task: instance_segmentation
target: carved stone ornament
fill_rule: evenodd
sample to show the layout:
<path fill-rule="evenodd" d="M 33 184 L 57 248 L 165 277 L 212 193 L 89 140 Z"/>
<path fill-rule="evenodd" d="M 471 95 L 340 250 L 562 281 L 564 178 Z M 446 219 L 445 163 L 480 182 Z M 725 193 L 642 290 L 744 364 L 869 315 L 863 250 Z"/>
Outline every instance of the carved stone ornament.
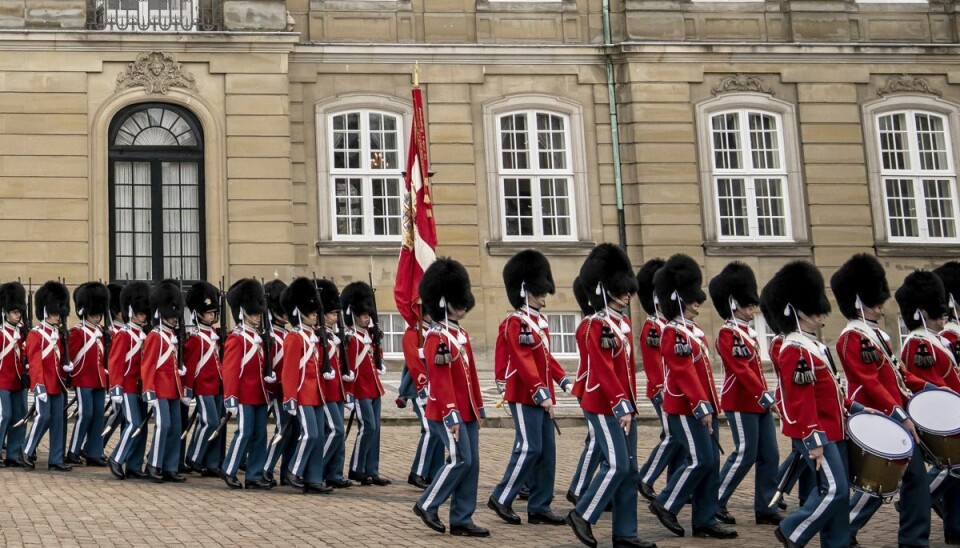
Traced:
<path fill-rule="evenodd" d="M 126 70 L 118 75 L 115 92 L 119 92 L 125 89 L 143 86 L 147 94 L 166 94 L 171 87 L 179 87 L 197 91 L 197 87 L 194 76 L 185 70 L 181 64 L 175 60 L 171 54 L 153 51 L 139 54 L 134 62 L 129 64 Z"/>
<path fill-rule="evenodd" d="M 739 92 L 755 92 L 773 95 L 774 93 L 769 87 L 765 86 L 763 81 L 759 77 L 740 73 L 725 78 L 715 87 L 710 92 L 715 96 L 722 93 Z"/>
<path fill-rule="evenodd" d="M 891 94 L 904 92 L 911 93 L 921 93 L 930 94 L 939 97 L 943 94 L 939 90 L 932 88 L 926 79 L 906 74 L 890 77 L 884 85 L 877 90 L 878 96 L 883 96 Z"/>

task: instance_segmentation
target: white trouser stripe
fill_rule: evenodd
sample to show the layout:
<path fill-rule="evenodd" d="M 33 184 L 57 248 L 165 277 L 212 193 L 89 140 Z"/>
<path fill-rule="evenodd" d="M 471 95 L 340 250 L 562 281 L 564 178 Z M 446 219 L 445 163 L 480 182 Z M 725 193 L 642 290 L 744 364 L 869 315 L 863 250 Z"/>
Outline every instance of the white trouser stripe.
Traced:
<path fill-rule="evenodd" d="M 118 457 L 123 453 L 133 431 L 137 426 L 133 424 L 132 415 L 132 410 L 130 406 L 130 397 L 124 395 L 122 396 L 124 413 L 127 423 L 124 427 L 120 440 L 116 449 L 116 453 Z M 120 462 L 121 466 L 126 463 Z"/>
<path fill-rule="evenodd" d="M 306 408 L 301 406 L 298 411 L 298 415 L 301 427 L 301 433 L 295 458 L 291 467 L 294 474 L 300 468 L 302 460 L 304 456 L 309 437 L 308 432 L 305 414 Z"/>
<path fill-rule="evenodd" d="M 617 463 L 615 450 L 610 432 L 603 415 L 596 415 L 606 442 L 608 463 L 608 470 L 606 474 L 583 516 L 584 518 L 589 520 L 598 507 L 599 502 L 610 485 L 616 472 Z"/>
<path fill-rule="evenodd" d="M 588 466 L 593 457 L 593 453 L 596 447 L 596 434 L 595 429 L 590 421 L 586 421 L 588 429 L 588 437 L 589 441 L 586 449 L 584 453 L 583 463 L 583 467 L 579 472 L 578 482 L 574 490 L 574 495 L 581 496 L 586 485 Z"/>
<path fill-rule="evenodd" d="M 642 479 L 643 483 L 650 485 L 655 479 L 653 476 L 655 470 L 658 466 L 672 440 L 669 429 L 666 412 L 662 412 L 661 419 L 663 429 L 665 435 L 656 448 L 653 454 L 653 458 L 647 470 L 647 472 Z"/>
<path fill-rule="evenodd" d="M 737 431 L 738 439 L 738 443 L 736 448 L 737 454 L 736 459 L 723 480 L 719 493 L 721 499 L 728 489 L 744 459 L 746 448 L 746 442 L 742 419 L 742 414 L 738 412 L 732 412 L 729 421 Z"/>
<path fill-rule="evenodd" d="M 944 468 L 933 480 L 930 485 L 930 492 L 933 493 L 942 483 L 946 478 L 948 474 L 949 470 Z"/>
<path fill-rule="evenodd" d="M 521 443 L 520 454 L 512 471 L 509 479 L 502 492 L 498 502 L 502 505 L 507 505 L 508 501 L 508 494 L 512 489 L 518 478 L 523 465 L 526 459 L 529 448 L 529 443 L 524 414 L 524 406 L 517 403 L 515 417 L 521 437 Z"/>
<path fill-rule="evenodd" d="M 836 480 L 830 468 L 828 459 L 825 458 L 821 460 L 821 469 L 827 477 L 828 485 L 828 490 L 827 494 L 821 501 L 813 513 L 796 528 L 789 538 L 793 542 L 798 542 L 798 540 L 805 530 L 811 526 L 828 508 L 837 494 L 837 485 Z"/>
<path fill-rule="evenodd" d="M 79 445 L 83 437 L 80 432 L 81 425 L 84 419 L 83 408 L 83 393 L 81 389 L 77 388 L 75 391 L 76 393 L 78 414 L 72 436 L 70 452 L 77 455 Z"/>
<path fill-rule="evenodd" d="M 359 463 L 360 449 L 362 440 L 364 433 L 364 424 L 362 418 L 362 412 L 360 402 L 359 400 L 355 400 L 354 407 L 358 424 L 358 431 L 354 449 L 351 467 L 352 471 L 357 471 L 357 467 Z"/>
<path fill-rule="evenodd" d="M 424 508 L 429 508 L 433 502 L 443 484 L 450 473 L 457 464 L 456 455 L 456 441 L 451 432 L 447 429 L 448 447 L 448 455 L 449 461 L 444 467 L 439 476 L 434 482 L 425 501 Z M 461 431 L 461 435 L 466 435 L 464 431 Z"/>
<path fill-rule="evenodd" d="M 326 420 L 328 429 L 330 430 L 330 434 L 327 437 L 324 444 L 323 449 L 322 455 L 326 456 L 332 444 L 334 436 L 334 430 L 335 426 L 332 415 L 326 405 L 324 405 L 323 410 Z"/>
<path fill-rule="evenodd" d="M 155 400 L 151 405 L 155 406 L 154 416 L 155 416 L 154 438 L 153 445 L 151 449 L 153 456 L 151 460 L 151 466 L 154 468 L 159 468 L 161 464 L 159 464 L 161 456 L 160 457 L 159 445 L 161 437 L 162 425 L 160 406 L 160 400 Z"/>
<path fill-rule="evenodd" d="M 239 463 L 237 461 L 240 457 L 242 441 L 245 435 L 245 414 L 242 406 L 238 406 L 238 430 L 234 437 L 230 456 L 227 467 L 228 472 L 236 470 Z"/>
<path fill-rule="evenodd" d="M 680 415 L 679 419 L 689 446 L 689 452 L 691 459 L 691 463 L 684 470 L 681 476 L 670 495 L 665 505 L 666 508 L 672 512 L 671 508 L 676 501 L 678 495 L 689 478 L 692 470 L 698 466 L 697 449 L 688 422 L 688 417 Z"/>
<path fill-rule="evenodd" d="M 425 408 L 419 402 L 418 398 L 414 398 L 414 403 L 420 411 L 419 415 L 420 415 L 421 424 L 424 430 L 420 451 L 416 458 L 416 474 L 422 478 L 424 475 L 424 470 L 428 447 L 431 439 L 431 435 L 425 412 Z"/>
<path fill-rule="evenodd" d="M 282 430 L 282 423 L 281 416 L 282 411 L 278 399 L 274 399 L 272 403 L 274 409 L 276 422 L 274 435 L 279 434 Z M 281 441 L 276 444 L 272 444 L 272 439 L 268 439 L 268 453 L 266 462 L 268 467 L 272 463 L 278 447 L 284 443 Z M 268 471 L 272 473 L 272 468 Z M 293 420 L 291 417 L 287 420 Z"/>
<path fill-rule="evenodd" d="M 191 458 L 195 463 L 199 459 L 202 449 L 206 442 L 206 434 L 209 422 L 206 403 L 205 399 L 202 396 L 197 399 L 200 410 L 200 418 L 201 426 L 195 433 L 197 441 L 194 453 Z"/>
<path fill-rule="evenodd" d="M 856 491 L 854 496 L 858 498 L 856 505 L 852 508 L 849 514 L 849 521 L 852 523 L 863 509 L 866 505 L 869 500 L 871 495 L 861 491 Z"/>

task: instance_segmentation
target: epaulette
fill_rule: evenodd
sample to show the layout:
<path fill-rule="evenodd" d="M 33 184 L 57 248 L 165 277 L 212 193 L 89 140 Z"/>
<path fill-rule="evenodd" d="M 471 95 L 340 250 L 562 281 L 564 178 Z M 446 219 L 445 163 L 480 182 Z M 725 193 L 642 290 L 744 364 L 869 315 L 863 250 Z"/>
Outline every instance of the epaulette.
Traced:
<path fill-rule="evenodd" d="M 878 362 L 880 358 L 874 346 L 867 337 L 861 336 L 860 342 L 861 346 L 860 348 L 861 360 L 866 364 L 870 364 Z"/>
<path fill-rule="evenodd" d="M 676 355 L 684 357 L 692 355 L 692 347 L 686 336 L 678 331 L 677 332 L 676 340 L 674 350 Z"/>
<path fill-rule="evenodd" d="M 815 375 L 809 364 L 801 351 L 801 353 L 797 362 L 795 370 L 792 377 L 795 384 L 801 385 L 812 384 L 815 380 Z"/>
<path fill-rule="evenodd" d="M 735 332 L 734 337 L 734 343 L 732 349 L 733 356 L 743 358 L 751 358 L 752 354 L 750 350 L 744 341 L 740 334 Z"/>
<path fill-rule="evenodd" d="M 650 326 L 646 338 L 646 346 L 653 348 L 660 348 L 660 334 L 655 326 Z"/>
<path fill-rule="evenodd" d="M 935 358 L 930 351 L 925 340 L 920 339 L 918 345 L 917 350 L 914 356 L 913 363 L 916 366 L 922 368 L 927 368 L 932 367 L 935 363 Z"/>

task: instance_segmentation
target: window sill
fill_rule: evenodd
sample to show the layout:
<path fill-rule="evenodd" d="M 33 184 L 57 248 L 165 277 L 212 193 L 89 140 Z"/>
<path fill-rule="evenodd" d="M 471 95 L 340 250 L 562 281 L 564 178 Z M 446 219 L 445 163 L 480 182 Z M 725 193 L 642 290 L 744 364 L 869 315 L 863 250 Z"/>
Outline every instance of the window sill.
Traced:
<path fill-rule="evenodd" d="M 535 249 L 549 256 L 587 256 L 597 243 L 590 241 L 571 241 L 567 242 L 533 241 L 487 241 L 486 246 L 489 256 L 510 256 L 527 249 Z"/>
<path fill-rule="evenodd" d="M 476 9 L 478 13 L 487 12 L 509 12 L 542 13 L 576 12 L 577 8 L 576 0 L 478 0 L 476 3 Z"/>
<path fill-rule="evenodd" d="M 310 5 L 311 11 L 339 11 L 352 12 L 369 11 L 392 12 L 405 12 L 412 11 L 412 2 L 409 0 L 311 0 Z"/>
<path fill-rule="evenodd" d="M 898 257 L 955 257 L 960 254 L 960 244 L 934 244 L 923 242 L 919 243 L 876 243 L 875 248 L 877 256 Z"/>
<path fill-rule="evenodd" d="M 703 247 L 707 256 L 745 256 L 790 257 L 810 257 L 812 253 L 812 245 L 806 242 L 800 243 L 795 242 L 785 243 L 761 243 L 719 242 L 704 242 Z"/>
<path fill-rule="evenodd" d="M 375 242 L 353 241 L 327 241 L 315 241 L 315 248 L 319 256 L 347 255 L 391 256 L 399 256 L 401 244 L 399 241 L 395 242 Z"/>

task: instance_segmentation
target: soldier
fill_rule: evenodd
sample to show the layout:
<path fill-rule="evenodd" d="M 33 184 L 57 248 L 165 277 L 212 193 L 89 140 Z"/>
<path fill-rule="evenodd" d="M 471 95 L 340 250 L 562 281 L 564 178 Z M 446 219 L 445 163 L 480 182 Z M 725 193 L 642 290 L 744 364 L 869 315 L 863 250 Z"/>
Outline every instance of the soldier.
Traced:
<path fill-rule="evenodd" d="M 63 369 L 69 374 L 77 397 L 78 414 L 72 434 L 71 442 L 65 460 L 66 464 L 81 464 L 81 454 L 85 457 L 87 466 L 106 467 L 107 462 L 103 455 L 104 447 L 104 411 L 108 381 L 106 367 L 106 357 L 102 323 L 109 310 L 109 290 L 104 284 L 97 282 L 87 282 L 77 287 L 74 292 L 74 304 L 81 323 L 70 330 L 68 345 L 70 364 Z"/>
<path fill-rule="evenodd" d="M 224 460 L 221 475 L 227 486 L 234 490 L 242 488 L 268 490 L 273 487 L 271 482 L 262 477 L 266 461 L 267 429 L 267 383 L 275 383 L 277 379 L 266 360 L 260 329 L 266 309 L 266 301 L 262 284 L 252 277 L 235 282 L 227 292 L 227 301 L 237 326 L 225 340 L 223 369 L 224 407 L 228 417 L 238 417 L 238 426 Z M 246 459 L 245 486 L 236 478 L 242 459 Z"/>
<path fill-rule="evenodd" d="M 447 529 L 438 516 L 438 507 L 450 498 L 450 533 L 456 536 L 489 537 L 490 531 L 474 524 L 472 517 L 475 512 L 479 477 L 479 422 L 485 415 L 476 367 L 468 334 L 459 323 L 475 305 L 469 277 L 463 265 L 453 259 L 440 257 L 426 269 L 419 285 L 419 292 L 424 310 L 435 322 L 424 342 L 424 359 L 430 384 L 430 395 L 425 409 L 431 433 L 444 441 L 448 453 L 446 463 L 423 493 L 412 510 L 430 528 L 442 534 Z"/>
<path fill-rule="evenodd" d="M 64 463 L 65 427 L 65 408 L 64 395 L 67 389 L 61 374 L 63 363 L 67 361 L 64 351 L 66 347 L 59 330 L 60 323 L 65 322 L 70 311 L 69 292 L 61 282 L 48 281 L 35 293 L 35 315 L 43 320 L 29 332 L 25 345 L 26 358 L 30 371 L 31 389 L 35 396 L 34 404 L 37 408 L 37 414 L 27 440 L 24 463 L 33 468 L 39 443 L 45 433 L 50 430 L 49 443 L 48 469 L 58 471 L 70 471 L 72 467 Z"/>
<path fill-rule="evenodd" d="M 764 291 L 766 309 L 783 315 L 781 326 L 788 334 L 783 343 L 779 357 L 779 364 L 783 378 L 781 382 L 783 433 L 792 439 L 793 448 L 803 456 L 803 465 L 816 475 L 819 488 L 810 490 L 802 506 L 784 518 L 775 531 L 776 538 L 787 548 L 806 546 L 819 531 L 822 548 L 847 547 L 849 543 L 849 485 L 847 476 L 844 419 L 847 411 L 860 412 L 864 407 L 845 398 L 841 392 L 836 369 L 827 347 L 820 342 L 816 333 L 822 326 L 822 320 L 830 311 L 830 304 L 826 297 L 822 275 L 811 263 L 796 260 L 780 269 L 770 281 Z"/>
<path fill-rule="evenodd" d="M 578 368 L 571 393 L 581 403 L 585 390 L 585 383 L 587 368 L 589 362 L 586 345 L 585 336 L 590 318 L 595 312 L 590 302 L 588 290 L 584 287 L 578 275 L 574 280 L 572 287 L 573 293 L 582 313 L 582 318 L 575 333 L 575 338 L 578 350 L 579 358 Z M 600 460 L 597 448 L 596 434 L 591 423 L 586 422 L 588 430 L 584 442 L 584 446 L 568 490 L 566 496 L 567 500 L 575 505 L 590 484 Z"/>
<path fill-rule="evenodd" d="M 716 415 L 719 404 L 709 358 L 709 345 L 705 334 L 695 322 L 706 296 L 701 288 L 702 275 L 698 264 L 688 256 L 679 254 L 671 257 L 657 273 L 654 282 L 657 299 L 665 318 L 671 319 L 661 335 L 661 347 L 665 376 L 663 409 L 667 416 L 670 431 L 685 434 L 679 437 L 686 459 L 671 475 L 665 488 L 650 505 L 650 510 L 668 530 L 680 537 L 686 533 L 675 516 L 688 500 L 692 499 L 693 536 L 726 539 L 738 537 L 736 531 L 719 526 L 717 522 L 719 479 L 718 422 Z"/>
<path fill-rule="evenodd" d="M 716 310 L 725 321 L 717 336 L 716 346 L 724 371 L 720 406 L 727 418 L 734 438 L 735 448 L 724 464 L 720 477 L 718 520 L 731 524 L 737 522 L 727 509 L 728 500 L 752 467 L 756 464 L 754 502 L 755 520 L 757 524 L 778 525 L 782 517 L 775 509 L 771 511 L 768 505 L 776 490 L 779 459 L 774 418 L 771 408 L 776 402 L 774 394 L 768 387 L 763 369 L 757 332 L 750 325 L 758 312 L 759 298 L 756 278 L 749 266 L 736 261 L 729 264 L 709 282 L 710 298 Z"/>
<path fill-rule="evenodd" d="M 25 440 L 26 427 L 24 423 L 15 427 L 27 414 L 27 388 L 29 380 L 25 366 L 23 342 L 21 328 L 27 310 L 26 293 L 20 282 L 10 282 L 0 285 L 0 313 L 2 324 L 0 328 L 0 445 L 6 446 L 6 457 L 3 461 L 3 465 L 9 467 L 22 467 L 21 456 Z"/>
<path fill-rule="evenodd" d="M 932 479 L 931 486 L 936 487 L 933 506 L 944 522 L 944 532 L 946 545 L 960 545 L 960 481 L 937 469 L 932 469 L 931 474 Z M 958 300 L 960 296 L 960 262 L 950 261 L 933 270 L 940 279 L 944 285 L 949 311 L 949 317 L 940 334 L 941 338 L 947 341 L 956 361 L 960 364 L 960 318 Z"/>
<path fill-rule="evenodd" d="M 274 471 L 278 463 L 281 462 L 281 470 L 285 470 L 289 463 L 289 459 L 295 447 L 299 433 L 296 420 L 282 410 L 283 396 L 282 384 L 283 346 L 287 331 L 288 318 L 280 302 L 280 296 L 287 287 L 286 283 L 279 279 L 264 283 L 264 291 L 270 319 L 270 334 L 272 338 L 271 355 L 266 357 L 270 363 L 274 374 L 280 382 L 271 383 L 268 387 L 269 404 L 274 408 L 275 428 L 273 436 L 268 446 L 267 458 L 264 470 L 264 479 L 276 485 Z M 283 473 L 279 481 L 284 482 Z"/>
<path fill-rule="evenodd" d="M 382 361 L 382 350 L 378 342 L 381 335 L 373 320 L 376 308 L 372 287 L 363 282 L 353 282 L 345 287 L 341 295 L 341 305 L 344 310 L 347 327 L 347 360 L 349 368 L 355 378 L 347 387 L 353 396 L 359 427 L 351 460 L 349 478 L 363 485 L 388 486 L 392 482 L 379 474 L 380 446 L 380 421 L 382 396 L 385 392 L 379 376 L 387 371 Z"/>
<path fill-rule="evenodd" d="M 321 364 L 319 340 L 315 332 L 322 309 L 316 286 L 313 281 L 302 277 L 294 280 L 281 294 L 281 303 L 293 325 L 293 329 L 284 340 L 282 378 L 285 411 L 298 419 L 300 428 L 299 440 L 290 467 L 283 470 L 289 485 L 306 493 L 326 494 L 333 490 L 323 483 L 323 394 L 321 390 Z"/>
<path fill-rule="evenodd" d="M 597 449 L 601 459 L 599 468 L 573 510 L 568 513 L 566 520 L 581 543 L 594 548 L 598 544 L 591 529 L 611 501 L 613 547 L 656 547 L 654 543 L 639 539 L 637 526 L 638 466 L 636 454 L 637 432 L 635 416 L 637 408 L 636 382 L 630 319 L 625 313 L 632 295 L 637 292 L 637 281 L 629 259 L 622 249 L 612 244 L 604 243 L 594 248 L 581 267 L 579 279 L 588 292 L 592 306 L 598 312 L 590 317 L 584 329 L 583 339 L 588 362 L 583 395 L 580 404 L 586 418 L 596 436 Z"/>
<path fill-rule="evenodd" d="M 402 338 L 402 346 L 405 364 L 401 374 L 400 397 L 412 400 L 414 411 L 421 423 L 420 435 L 411 469 L 407 479 L 407 483 L 423 490 L 429 485 L 436 473 L 443 465 L 443 447 L 442 440 L 431 434 L 425 414 L 425 408 L 428 396 L 428 382 L 423 355 L 423 343 L 431 327 L 432 319 L 427 313 L 421 313 L 419 325 L 407 327 Z"/>
<path fill-rule="evenodd" d="M 191 312 L 196 329 L 187 338 L 184 344 L 184 364 L 187 369 L 187 377 L 183 383 L 190 386 L 194 394 L 198 424 L 194 430 L 186 455 L 185 463 L 190 470 L 200 473 L 202 477 L 219 477 L 222 458 L 219 440 L 210 443 L 209 438 L 220 422 L 223 404 L 220 340 L 214 326 L 219 320 L 220 290 L 208 282 L 198 281 L 192 285 L 185 298 L 185 304 Z"/>
<path fill-rule="evenodd" d="M 344 413 L 344 393 L 343 377 L 346 367 L 343 361 L 343 349 L 341 340 L 336 333 L 341 305 L 339 292 L 335 284 L 330 280 L 322 279 L 317 281 L 322 312 L 323 326 L 318 334 L 323 344 L 326 356 L 327 369 L 322 376 L 321 389 L 324 400 L 324 441 L 322 453 L 322 477 L 327 487 L 338 489 L 353 487 L 353 482 L 343 477 L 345 454 Z"/>
<path fill-rule="evenodd" d="M 109 283 L 107 286 L 110 296 L 109 303 L 110 321 L 106 323 L 105 329 L 108 336 L 112 338 L 126 327 L 123 318 L 121 308 L 121 299 L 122 285 L 115 283 Z"/>
<path fill-rule="evenodd" d="M 496 346 L 496 358 L 504 372 L 505 389 L 504 398 L 509 404 L 515 424 L 516 434 L 513 451 L 502 480 L 495 486 L 487 505 L 508 524 L 521 524 L 520 517 L 512 510 L 512 504 L 524 482 L 530 487 L 528 507 L 528 522 L 532 524 L 564 525 L 564 518 L 554 513 L 550 507 L 553 497 L 556 463 L 556 444 L 554 428 L 555 383 L 567 392 L 572 384 L 550 350 L 549 324 L 542 312 L 547 296 L 556 293 L 549 261 L 536 250 L 525 250 L 514 255 L 503 268 L 503 279 L 509 302 L 516 310 L 500 324 Z"/>
<path fill-rule="evenodd" d="M 146 337 L 144 330 L 150 316 L 150 286 L 144 282 L 136 281 L 125 284 L 120 295 L 121 312 L 127 325 L 112 338 L 108 362 L 110 385 L 110 396 L 113 404 L 122 410 L 124 423 L 121 436 L 108 461 L 111 472 L 116 478 L 122 480 L 126 478 L 144 479 L 143 462 L 147 437 L 144 430 L 138 436 L 133 436 L 147 412 L 146 404 L 141 397 L 142 391 L 141 368 L 144 341 Z"/>
<path fill-rule="evenodd" d="M 147 475 L 152 481 L 160 483 L 167 481 L 177 483 L 187 481 L 179 472 L 179 461 L 181 438 L 181 403 L 189 403 L 191 396 L 182 385 L 182 378 L 186 373 L 186 368 L 180 366 L 177 331 L 182 320 L 183 300 L 177 280 L 166 279 L 160 282 L 151 290 L 150 305 L 159 324 L 148 334 L 144 342 L 141 369 L 144 399 L 152 410 L 155 424 L 147 465 Z"/>

